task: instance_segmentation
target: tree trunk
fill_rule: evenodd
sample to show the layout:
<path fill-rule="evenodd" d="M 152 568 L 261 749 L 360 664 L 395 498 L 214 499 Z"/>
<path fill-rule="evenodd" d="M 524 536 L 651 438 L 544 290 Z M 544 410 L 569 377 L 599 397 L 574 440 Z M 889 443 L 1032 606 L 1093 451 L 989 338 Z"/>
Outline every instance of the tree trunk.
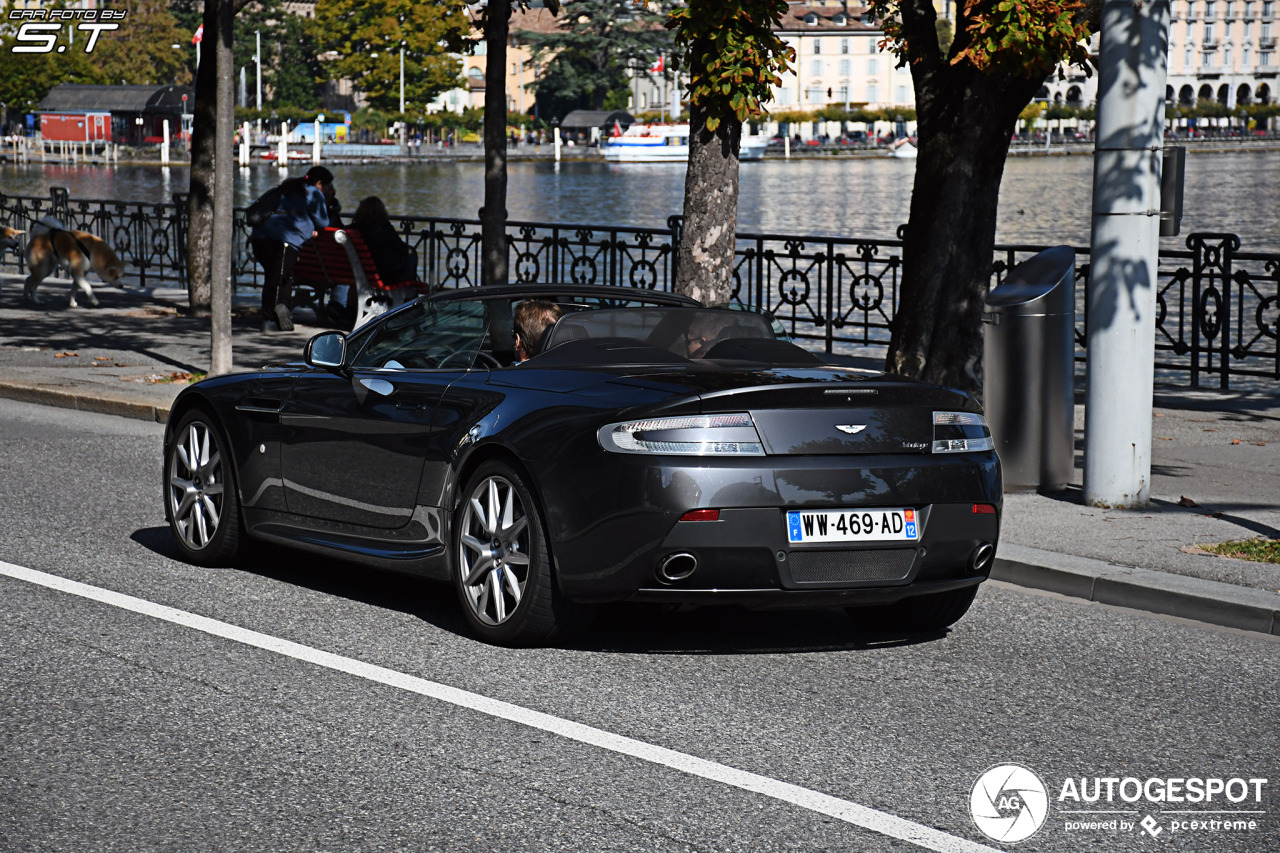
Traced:
<path fill-rule="evenodd" d="M 216 40 L 217 67 L 228 71 L 217 75 L 216 102 L 213 214 L 211 233 L 211 376 L 227 373 L 233 369 L 231 319 L 232 294 L 231 261 L 233 250 L 233 172 L 232 159 L 234 116 L 234 98 L 232 78 L 234 9 L 233 0 L 218 0 Z"/>
<path fill-rule="evenodd" d="M 707 118 L 705 108 L 693 104 L 690 119 L 689 157 L 686 175 L 683 213 L 684 219 L 680 238 L 674 287 L 677 292 L 714 306 L 728 304 L 734 285 L 736 214 L 739 186 L 739 155 L 742 123 L 732 118 L 722 120 L 715 133 L 706 130 Z"/>
<path fill-rule="evenodd" d="M 484 28 L 487 49 L 486 70 L 486 92 L 484 117 L 485 185 L 484 206 L 481 211 L 482 257 L 481 266 L 481 283 L 485 285 L 506 283 L 508 273 L 508 250 L 506 236 L 506 209 L 507 179 L 506 156 L 506 107 L 505 84 L 506 49 L 511 9 L 511 0 L 491 0 L 487 7 Z"/>
<path fill-rule="evenodd" d="M 983 339 L 981 318 L 992 269 L 999 190 L 1010 141 L 1018 114 L 1043 82 L 951 68 L 931 75 L 912 67 L 917 79 L 918 152 L 909 220 L 904 239 L 901 298 L 894 321 L 886 366 L 888 371 L 981 394 L 983 382 Z"/>
<path fill-rule="evenodd" d="M 194 316 L 209 317 L 212 294 L 211 283 L 214 159 L 216 128 L 216 103 L 217 71 L 216 50 L 219 0 L 205 0 L 203 15 L 204 38 L 200 44 L 200 59 L 196 79 L 190 147 L 191 159 L 188 204 L 187 253 L 187 272 L 189 307 Z"/>

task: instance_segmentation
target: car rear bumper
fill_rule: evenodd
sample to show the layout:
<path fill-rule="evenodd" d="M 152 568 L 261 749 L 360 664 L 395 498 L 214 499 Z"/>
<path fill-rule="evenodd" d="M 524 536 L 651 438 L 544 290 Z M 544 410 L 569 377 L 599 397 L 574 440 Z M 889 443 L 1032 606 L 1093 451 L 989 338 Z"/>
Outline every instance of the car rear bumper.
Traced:
<path fill-rule="evenodd" d="M 915 467 L 853 468 L 849 458 L 817 458 L 809 462 L 793 461 L 788 469 L 727 470 L 719 466 L 652 467 L 627 474 L 630 489 L 618 488 L 613 494 L 641 494 L 641 506 L 609 512 L 609 500 L 603 493 L 593 507 L 598 517 L 577 536 L 555 538 L 558 581 L 566 596 L 579 601 L 656 600 L 675 602 L 721 601 L 762 606 L 809 606 L 823 602 L 847 605 L 881 602 L 980 583 L 987 575 L 999 536 L 1001 500 L 999 467 L 994 455 L 976 454 L 966 460 L 917 458 Z M 794 544 L 788 540 L 786 516 L 787 510 L 903 508 L 916 511 L 920 537 L 913 541 Z M 704 507 L 720 511 L 716 521 L 680 521 L 683 513 Z M 674 556 L 682 562 L 677 572 L 663 573 L 659 568 Z M 995 511 L 975 512 L 975 504 Z M 985 559 L 974 566 L 980 548 Z"/>

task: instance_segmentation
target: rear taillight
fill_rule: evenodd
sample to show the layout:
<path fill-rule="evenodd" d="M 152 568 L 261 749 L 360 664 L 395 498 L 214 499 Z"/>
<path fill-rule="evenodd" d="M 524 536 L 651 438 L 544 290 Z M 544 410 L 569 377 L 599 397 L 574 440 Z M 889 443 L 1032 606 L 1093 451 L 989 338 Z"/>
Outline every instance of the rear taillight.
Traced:
<path fill-rule="evenodd" d="M 934 421 L 932 449 L 932 453 L 950 453 L 988 451 L 993 449 L 994 445 L 988 425 L 983 415 L 969 412 L 933 412 Z"/>

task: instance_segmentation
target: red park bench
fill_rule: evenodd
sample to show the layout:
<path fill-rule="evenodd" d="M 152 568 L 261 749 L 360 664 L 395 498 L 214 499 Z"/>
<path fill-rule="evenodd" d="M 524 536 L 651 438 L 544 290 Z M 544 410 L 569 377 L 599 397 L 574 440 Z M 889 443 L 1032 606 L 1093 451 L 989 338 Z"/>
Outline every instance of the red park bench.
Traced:
<path fill-rule="evenodd" d="M 387 284 L 379 276 L 373 257 L 358 231 L 332 227 L 324 229 L 302 246 L 294 267 L 294 285 L 313 291 L 312 304 L 320 317 L 325 295 L 339 287 L 348 287 L 348 299 L 353 291 L 358 305 L 354 326 L 358 327 L 375 316 L 429 291 L 429 286 L 419 281 L 409 281 Z"/>

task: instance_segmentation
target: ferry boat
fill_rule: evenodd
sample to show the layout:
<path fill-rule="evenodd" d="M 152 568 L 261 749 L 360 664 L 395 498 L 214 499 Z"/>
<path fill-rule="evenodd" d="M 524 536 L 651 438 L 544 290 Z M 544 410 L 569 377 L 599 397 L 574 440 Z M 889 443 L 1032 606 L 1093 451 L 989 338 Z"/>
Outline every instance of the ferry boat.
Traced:
<path fill-rule="evenodd" d="M 634 124 L 621 134 L 605 138 L 603 148 L 605 161 L 622 163 L 687 162 L 689 151 L 689 124 Z M 745 161 L 762 159 L 768 141 L 764 137 L 744 136 L 741 141 L 739 159 Z"/>
<path fill-rule="evenodd" d="M 916 159 L 918 155 L 918 151 L 916 145 L 908 138 L 904 137 L 895 140 L 890 153 L 892 157 L 903 159 Z"/>

